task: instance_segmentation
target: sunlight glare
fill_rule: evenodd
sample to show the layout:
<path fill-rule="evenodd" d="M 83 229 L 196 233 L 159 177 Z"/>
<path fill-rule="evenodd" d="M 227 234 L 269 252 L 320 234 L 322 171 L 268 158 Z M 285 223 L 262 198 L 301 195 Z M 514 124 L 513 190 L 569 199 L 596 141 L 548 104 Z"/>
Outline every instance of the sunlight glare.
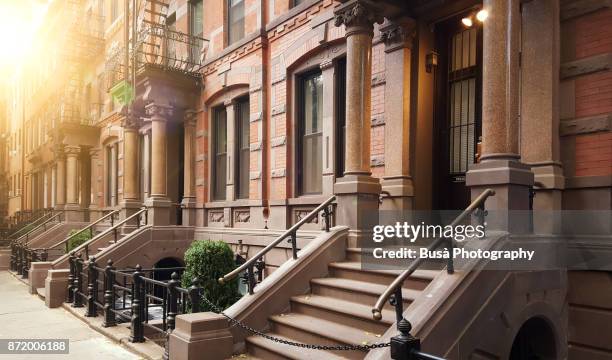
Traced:
<path fill-rule="evenodd" d="M 44 17 L 48 4 L 46 1 L 36 0 L 0 0 L 0 66 L 10 66 L 17 65 L 26 60 L 28 56 L 33 54 L 32 50 L 36 32 Z"/>

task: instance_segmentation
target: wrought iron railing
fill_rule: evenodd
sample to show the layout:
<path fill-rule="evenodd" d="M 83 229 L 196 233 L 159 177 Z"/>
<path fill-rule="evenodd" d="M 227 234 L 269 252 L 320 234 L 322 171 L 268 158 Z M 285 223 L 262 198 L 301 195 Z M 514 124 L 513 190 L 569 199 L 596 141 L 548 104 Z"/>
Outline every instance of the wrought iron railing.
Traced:
<path fill-rule="evenodd" d="M 29 269 L 31 262 L 36 261 L 45 261 L 36 257 L 29 249 L 29 245 L 30 237 L 37 233 L 42 229 L 42 232 L 46 231 L 51 222 L 54 225 L 61 223 L 64 214 L 62 210 L 58 212 L 52 213 L 43 216 L 33 223 L 29 231 L 18 238 L 11 242 L 11 248 L 10 269 L 20 275 L 24 278 L 28 278 Z"/>
<path fill-rule="evenodd" d="M 176 316 L 190 312 L 199 312 L 201 290 L 198 279 L 193 279 L 191 286 L 187 288 L 181 287 L 180 277 L 184 267 L 143 269 L 139 264 L 135 268 L 121 269 L 115 268 L 112 260 L 108 260 L 106 267 L 99 267 L 94 256 L 86 260 L 81 256 L 72 253 L 69 259 L 70 269 L 66 301 L 76 308 L 86 307 L 85 316 L 94 317 L 103 314 L 103 327 L 111 327 L 123 322 L 130 322 L 130 342 L 145 342 L 145 328 L 152 334 L 151 338 L 161 336 L 165 345 L 164 358 L 169 359 L 168 338 L 176 323 Z M 160 275 L 171 273 L 168 280 L 159 280 Z"/>
<path fill-rule="evenodd" d="M 245 273 L 247 287 L 249 294 L 253 294 L 254 288 L 257 283 L 256 276 L 257 274 L 256 269 L 263 260 L 266 253 L 276 247 L 282 242 L 288 238 L 287 242 L 290 242 L 292 250 L 292 256 L 294 260 L 298 258 L 297 239 L 297 231 L 305 224 L 310 221 L 322 211 L 325 222 L 325 231 L 329 232 L 333 212 L 332 205 L 336 197 L 333 195 L 297 222 L 289 229 L 282 234 L 251 258 L 247 260 L 237 268 L 231 272 L 218 279 L 219 283 L 223 284 L 237 277 L 242 273 Z"/>
<path fill-rule="evenodd" d="M 69 247 L 72 240 L 83 234 L 89 233 L 90 239 L 94 237 L 95 228 L 101 223 L 108 220 L 110 223 L 110 227 L 113 227 L 116 220 L 116 216 L 119 214 L 119 210 L 114 210 L 109 212 L 105 215 L 81 229 L 69 235 L 64 239 L 50 246 L 30 249 L 28 251 L 32 253 L 31 257 L 44 259 L 40 261 L 48 261 L 50 256 L 53 260 L 62 255 L 66 254 L 70 251 Z"/>
<path fill-rule="evenodd" d="M 170 71 L 197 78 L 200 78 L 200 71 L 203 66 L 209 41 L 204 38 L 184 33 L 173 29 L 165 25 L 149 22 L 142 24 L 142 29 L 138 32 L 134 55 L 134 49 L 129 49 L 130 72 L 140 73 L 147 68 L 156 68 L 166 71 Z M 125 79 L 125 48 L 114 51 L 107 61 L 105 73 L 108 89 L 112 88 Z"/>
<path fill-rule="evenodd" d="M 87 259 L 90 255 L 89 248 L 90 244 L 96 243 L 97 240 L 112 234 L 113 238 L 112 243 L 117 243 L 120 238 L 120 232 L 124 225 L 130 225 L 133 223 L 136 231 L 148 223 L 148 209 L 145 206 L 128 217 L 120 221 L 116 222 L 112 226 L 98 234 L 86 242 L 80 245 L 70 252 L 78 255 L 83 254 Z"/>
<path fill-rule="evenodd" d="M 426 259 L 419 257 L 412 262 L 401 274 L 396 277 L 393 281 L 378 298 L 372 310 L 373 318 L 378 321 L 382 319 L 382 310 L 387 300 L 394 306 L 396 318 L 397 328 L 400 334 L 391 339 L 391 359 L 429 359 L 436 360 L 441 358 L 420 352 L 420 341 L 410 334 L 412 326 L 403 316 L 403 301 L 402 288 L 404 283 L 423 263 Z M 476 220 L 480 225 L 484 225 L 487 213 L 484 207 L 486 200 L 491 196 L 495 196 L 495 191 L 491 189 L 486 189 L 457 217 L 449 225 L 451 228 L 463 223 L 473 212 L 478 211 Z M 449 253 L 452 254 L 455 240 L 451 238 L 440 237 L 431 243 L 427 248 L 428 251 L 432 251 L 444 245 L 448 247 Z M 453 256 L 449 256 L 446 269 L 449 274 L 454 273 L 454 265 Z"/>

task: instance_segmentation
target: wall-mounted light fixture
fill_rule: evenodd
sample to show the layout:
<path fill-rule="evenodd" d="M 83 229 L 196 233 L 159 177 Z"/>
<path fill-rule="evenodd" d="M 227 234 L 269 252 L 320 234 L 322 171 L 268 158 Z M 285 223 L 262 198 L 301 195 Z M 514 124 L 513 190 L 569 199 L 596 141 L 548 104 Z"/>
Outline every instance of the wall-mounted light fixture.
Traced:
<path fill-rule="evenodd" d="M 461 19 L 462 24 L 466 27 L 472 27 L 474 24 L 474 17 L 478 22 L 483 23 L 487 19 L 489 14 L 487 10 L 483 9 L 479 9 L 475 14 L 471 13 L 467 15 Z"/>
<path fill-rule="evenodd" d="M 426 70 L 427 74 L 432 72 L 434 68 L 438 66 L 438 54 L 437 52 L 433 50 L 426 54 L 426 63 L 425 61 L 426 66 Z"/>

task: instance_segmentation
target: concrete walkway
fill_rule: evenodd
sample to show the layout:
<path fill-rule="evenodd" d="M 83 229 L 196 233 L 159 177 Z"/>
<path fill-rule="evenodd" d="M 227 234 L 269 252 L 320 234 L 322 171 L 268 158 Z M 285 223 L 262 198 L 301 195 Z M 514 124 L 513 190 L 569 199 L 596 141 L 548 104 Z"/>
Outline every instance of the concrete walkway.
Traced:
<path fill-rule="evenodd" d="M 49 309 L 38 296 L 29 294 L 25 285 L 6 271 L 0 271 L 0 339 L 34 338 L 53 339 L 69 339 L 69 355 L 52 355 L 48 354 L 40 355 L 0 355 L 0 359 L 38 359 L 50 360 L 59 359 L 81 359 L 91 360 L 104 359 L 131 360 L 140 358 L 106 337 L 92 329 L 86 324 L 61 308 Z"/>

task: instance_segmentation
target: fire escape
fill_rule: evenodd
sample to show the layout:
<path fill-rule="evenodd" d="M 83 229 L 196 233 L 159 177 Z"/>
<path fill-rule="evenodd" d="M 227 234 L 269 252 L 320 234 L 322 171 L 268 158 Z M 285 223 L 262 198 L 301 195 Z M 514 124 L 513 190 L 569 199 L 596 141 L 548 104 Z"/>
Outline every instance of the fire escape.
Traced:
<path fill-rule="evenodd" d="M 174 24 L 168 24 L 168 14 L 169 4 L 168 0 L 144 0 L 137 2 L 136 14 L 136 28 L 130 33 L 129 56 L 130 79 L 125 80 L 125 44 L 111 55 L 106 65 L 106 78 L 109 91 L 113 97 L 121 103 L 129 103 L 134 97 L 133 77 L 138 78 L 145 76 L 148 71 L 160 71 L 190 78 L 199 81 L 201 76 L 200 72 L 206 52 L 208 40 L 176 30 Z"/>
<path fill-rule="evenodd" d="M 62 56 L 67 75 L 65 85 L 58 95 L 60 99 L 59 123 L 75 123 L 85 125 L 90 125 L 90 115 L 86 110 L 89 105 L 83 95 L 83 74 L 87 65 L 92 63 L 93 58 L 102 52 L 104 45 L 104 35 L 103 18 L 91 10 L 84 11 L 84 0 L 67 0 L 65 9 L 69 23 L 64 38 L 64 44 L 60 44 L 64 52 Z"/>

